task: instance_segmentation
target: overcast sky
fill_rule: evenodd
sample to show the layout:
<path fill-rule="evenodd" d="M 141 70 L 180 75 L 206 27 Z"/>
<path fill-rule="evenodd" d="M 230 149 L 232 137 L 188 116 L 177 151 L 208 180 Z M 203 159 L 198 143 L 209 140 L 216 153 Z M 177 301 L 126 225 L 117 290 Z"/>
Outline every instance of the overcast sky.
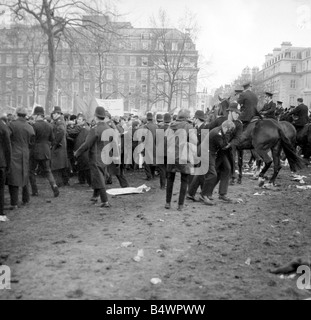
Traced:
<path fill-rule="evenodd" d="M 311 0 L 117 0 L 120 13 L 127 13 L 125 18 L 132 23 L 134 27 L 150 27 L 150 16 L 156 15 L 160 8 L 166 11 L 172 23 L 177 25 L 177 20 L 184 15 L 186 8 L 196 15 L 197 21 L 200 27 L 200 31 L 197 42 L 198 52 L 211 62 L 212 75 L 206 83 L 208 89 L 229 83 L 238 77 L 244 67 L 250 67 L 257 66 L 261 69 L 264 62 L 265 56 L 284 41 L 289 41 L 295 46 L 311 47 Z"/>

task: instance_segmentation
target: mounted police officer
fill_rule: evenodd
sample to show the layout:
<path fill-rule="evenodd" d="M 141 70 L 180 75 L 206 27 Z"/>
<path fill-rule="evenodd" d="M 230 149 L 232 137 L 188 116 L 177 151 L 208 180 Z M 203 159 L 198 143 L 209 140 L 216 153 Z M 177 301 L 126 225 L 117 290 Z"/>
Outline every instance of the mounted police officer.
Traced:
<path fill-rule="evenodd" d="M 304 135 L 304 131 L 303 129 L 305 125 L 309 122 L 308 111 L 308 107 L 304 104 L 303 103 L 303 99 L 301 98 L 297 98 L 298 106 L 293 110 L 289 113 L 289 116 L 293 116 L 293 122 L 292 122 L 295 127 L 297 131 L 297 140 L 299 141 L 302 137 Z"/>
<path fill-rule="evenodd" d="M 275 119 L 276 119 L 275 114 L 276 109 L 276 105 L 273 101 L 273 94 L 269 92 L 265 92 L 265 96 L 266 102 L 265 104 L 260 112 L 260 114 L 264 116 L 264 118 Z"/>
<path fill-rule="evenodd" d="M 258 101 L 258 97 L 255 93 L 250 90 L 252 86 L 250 82 L 248 82 L 243 85 L 244 91 L 240 94 L 237 102 L 240 104 L 241 108 L 240 120 L 241 120 L 244 126 L 245 126 L 250 122 L 253 117 L 259 115 L 257 108 Z"/>

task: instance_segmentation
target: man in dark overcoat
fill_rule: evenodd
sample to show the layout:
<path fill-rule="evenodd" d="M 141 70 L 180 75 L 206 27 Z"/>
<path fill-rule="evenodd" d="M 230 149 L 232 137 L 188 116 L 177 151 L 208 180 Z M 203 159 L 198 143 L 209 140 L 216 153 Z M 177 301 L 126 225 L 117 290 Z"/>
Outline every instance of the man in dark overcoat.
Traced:
<path fill-rule="evenodd" d="M 273 94 L 269 92 L 265 92 L 265 96 L 266 102 L 260 112 L 260 114 L 264 116 L 264 118 L 274 119 L 276 120 L 275 112 L 276 110 L 276 105 L 273 101 Z"/>
<path fill-rule="evenodd" d="M 249 82 L 243 85 L 244 90 L 239 96 L 238 100 L 237 101 L 239 105 L 240 103 L 241 109 L 240 119 L 243 123 L 245 127 L 249 122 L 250 122 L 253 117 L 259 115 L 259 113 L 257 109 L 258 99 L 257 95 L 253 92 L 251 90 L 251 83 Z"/>
<path fill-rule="evenodd" d="M 297 107 L 292 110 L 288 115 L 293 117 L 293 121 L 292 123 L 295 127 L 297 131 L 297 141 L 301 140 L 303 135 L 304 135 L 304 129 L 303 131 L 304 126 L 308 123 L 309 119 L 308 114 L 308 107 L 303 103 L 303 99 L 298 97 L 297 101 L 298 103 Z"/>
<path fill-rule="evenodd" d="M 12 149 L 11 151 L 10 133 L 8 127 L 4 123 L 4 122 L 0 120 L 0 216 L 4 216 L 4 193 L 6 177 L 8 173 L 10 167 L 11 159 L 11 155 Z"/>
<path fill-rule="evenodd" d="M 85 152 L 89 149 L 89 155 L 91 175 L 92 187 L 94 191 L 91 201 L 96 202 L 99 196 L 102 202 L 101 207 L 110 207 L 106 191 L 105 176 L 105 169 L 108 165 L 103 162 L 102 156 L 102 152 L 107 142 L 102 141 L 102 135 L 105 130 L 111 129 L 105 121 L 106 114 L 105 113 L 105 109 L 102 107 L 97 107 L 95 111 L 95 116 L 96 126 L 91 129 L 85 141 L 78 150 L 74 152 L 74 156 L 78 158 Z"/>
<path fill-rule="evenodd" d="M 33 196 L 38 196 L 38 190 L 36 182 L 36 169 L 38 165 L 49 182 L 55 197 L 59 197 L 59 191 L 53 175 L 51 171 L 50 163 L 51 157 L 51 145 L 54 141 L 53 130 L 52 126 L 44 120 L 44 108 L 37 106 L 34 110 L 33 117 L 35 121 L 33 126 L 35 133 L 35 139 L 34 144 L 31 149 L 30 158 L 30 182 Z"/>
<path fill-rule="evenodd" d="M 33 127 L 26 122 L 27 109 L 23 107 L 16 109 L 17 116 L 17 120 L 12 121 L 9 126 L 12 149 L 12 156 L 10 170 L 8 177 L 8 183 L 11 201 L 12 208 L 17 208 L 18 204 L 18 198 L 19 188 L 22 187 L 22 203 L 26 205 L 29 201 L 29 192 L 28 188 L 29 178 L 29 156 L 30 152 L 29 148 L 33 141 L 35 134 Z"/>
<path fill-rule="evenodd" d="M 54 142 L 52 146 L 51 155 L 51 167 L 52 171 L 57 183 L 58 187 L 65 185 L 69 185 L 68 161 L 67 150 L 66 126 L 62 116 L 62 112 L 60 106 L 55 106 L 53 111 L 51 115 L 52 117 L 52 124 L 53 128 Z"/>

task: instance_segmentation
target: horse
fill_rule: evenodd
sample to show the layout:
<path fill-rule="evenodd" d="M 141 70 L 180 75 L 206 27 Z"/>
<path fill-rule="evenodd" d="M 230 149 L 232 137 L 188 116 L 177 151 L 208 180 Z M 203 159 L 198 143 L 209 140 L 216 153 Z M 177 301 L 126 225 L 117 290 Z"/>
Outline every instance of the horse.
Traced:
<path fill-rule="evenodd" d="M 297 142 L 295 145 L 296 147 L 300 147 L 300 152 L 303 156 L 306 161 L 309 162 L 311 155 L 311 124 L 309 123 L 304 126 L 304 127 L 297 135 Z"/>
<path fill-rule="evenodd" d="M 294 172 L 305 167 L 303 159 L 298 156 L 295 151 L 294 144 L 296 140 L 296 131 L 293 125 L 285 121 L 278 122 L 272 119 L 264 119 L 251 122 L 243 132 L 240 144 L 238 145 L 237 150 L 239 155 L 238 159 L 239 171 L 238 183 L 241 183 L 242 177 L 243 154 L 243 150 L 248 149 L 254 149 L 254 154 L 258 160 L 263 160 L 265 165 L 259 174 L 259 185 L 261 186 L 265 183 L 264 175 L 270 167 L 273 161 L 274 165 L 274 172 L 272 176 L 269 180 L 270 185 L 274 185 L 278 174 L 282 167 L 280 161 L 282 148 L 289 163 L 290 169 Z M 270 150 L 272 154 L 272 160 L 268 153 Z"/>
<path fill-rule="evenodd" d="M 226 116 L 228 113 L 227 108 L 229 107 L 229 103 L 230 97 L 228 98 L 222 98 L 219 96 L 218 95 L 219 103 L 214 105 L 211 110 L 207 115 L 207 123 L 210 123 L 217 119 L 220 116 Z"/>

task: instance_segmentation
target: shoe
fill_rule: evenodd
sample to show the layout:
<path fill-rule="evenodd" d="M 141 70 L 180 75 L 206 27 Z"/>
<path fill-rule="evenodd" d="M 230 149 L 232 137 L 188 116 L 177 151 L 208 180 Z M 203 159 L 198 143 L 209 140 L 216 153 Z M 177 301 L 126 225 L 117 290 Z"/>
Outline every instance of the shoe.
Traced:
<path fill-rule="evenodd" d="M 170 209 L 171 208 L 171 204 L 170 203 L 166 203 L 165 205 L 165 209 Z"/>
<path fill-rule="evenodd" d="M 232 199 L 229 198 L 225 195 L 219 195 L 219 200 L 221 200 L 225 202 L 230 203 L 232 202 Z"/>
<path fill-rule="evenodd" d="M 233 179 L 230 181 L 230 185 L 233 185 L 231 186 L 235 185 L 236 182 L 235 179 Z"/>
<path fill-rule="evenodd" d="M 103 208 L 109 208 L 112 206 L 108 203 L 110 202 L 104 202 L 106 203 L 102 203 L 100 207 Z"/>
<path fill-rule="evenodd" d="M 184 207 L 184 205 L 178 205 L 178 206 L 177 210 L 179 211 L 183 211 L 182 210 Z"/>
<path fill-rule="evenodd" d="M 26 201 L 21 203 L 23 204 L 21 205 L 25 206 L 29 204 L 29 201 Z"/>
<path fill-rule="evenodd" d="M 55 198 L 59 196 L 59 190 L 57 186 L 56 186 L 52 187 L 52 188 L 54 195 Z"/>
<path fill-rule="evenodd" d="M 200 195 L 199 198 L 200 201 L 204 202 L 205 205 L 209 205 L 212 206 L 215 204 L 206 196 L 204 196 Z"/>
<path fill-rule="evenodd" d="M 111 185 L 112 184 L 112 180 L 108 180 L 106 183 L 106 185 Z"/>
<path fill-rule="evenodd" d="M 186 195 L 186 199 L 191 200 L 195 202 L 196 200 L 196 198 L 195 197 L 188 194 Z"/>
<path fill-rule="evenodd" d="M 38 192 L 33 192 L 32 195 L 33 197 L 37 197 L 38 196 Z"/>
<path fill-rule="evenodd" d="M 98 202 L 98 198 L 97 197 L 93 197 L 89 200 L 94 203 L 94 204 Z"/>

